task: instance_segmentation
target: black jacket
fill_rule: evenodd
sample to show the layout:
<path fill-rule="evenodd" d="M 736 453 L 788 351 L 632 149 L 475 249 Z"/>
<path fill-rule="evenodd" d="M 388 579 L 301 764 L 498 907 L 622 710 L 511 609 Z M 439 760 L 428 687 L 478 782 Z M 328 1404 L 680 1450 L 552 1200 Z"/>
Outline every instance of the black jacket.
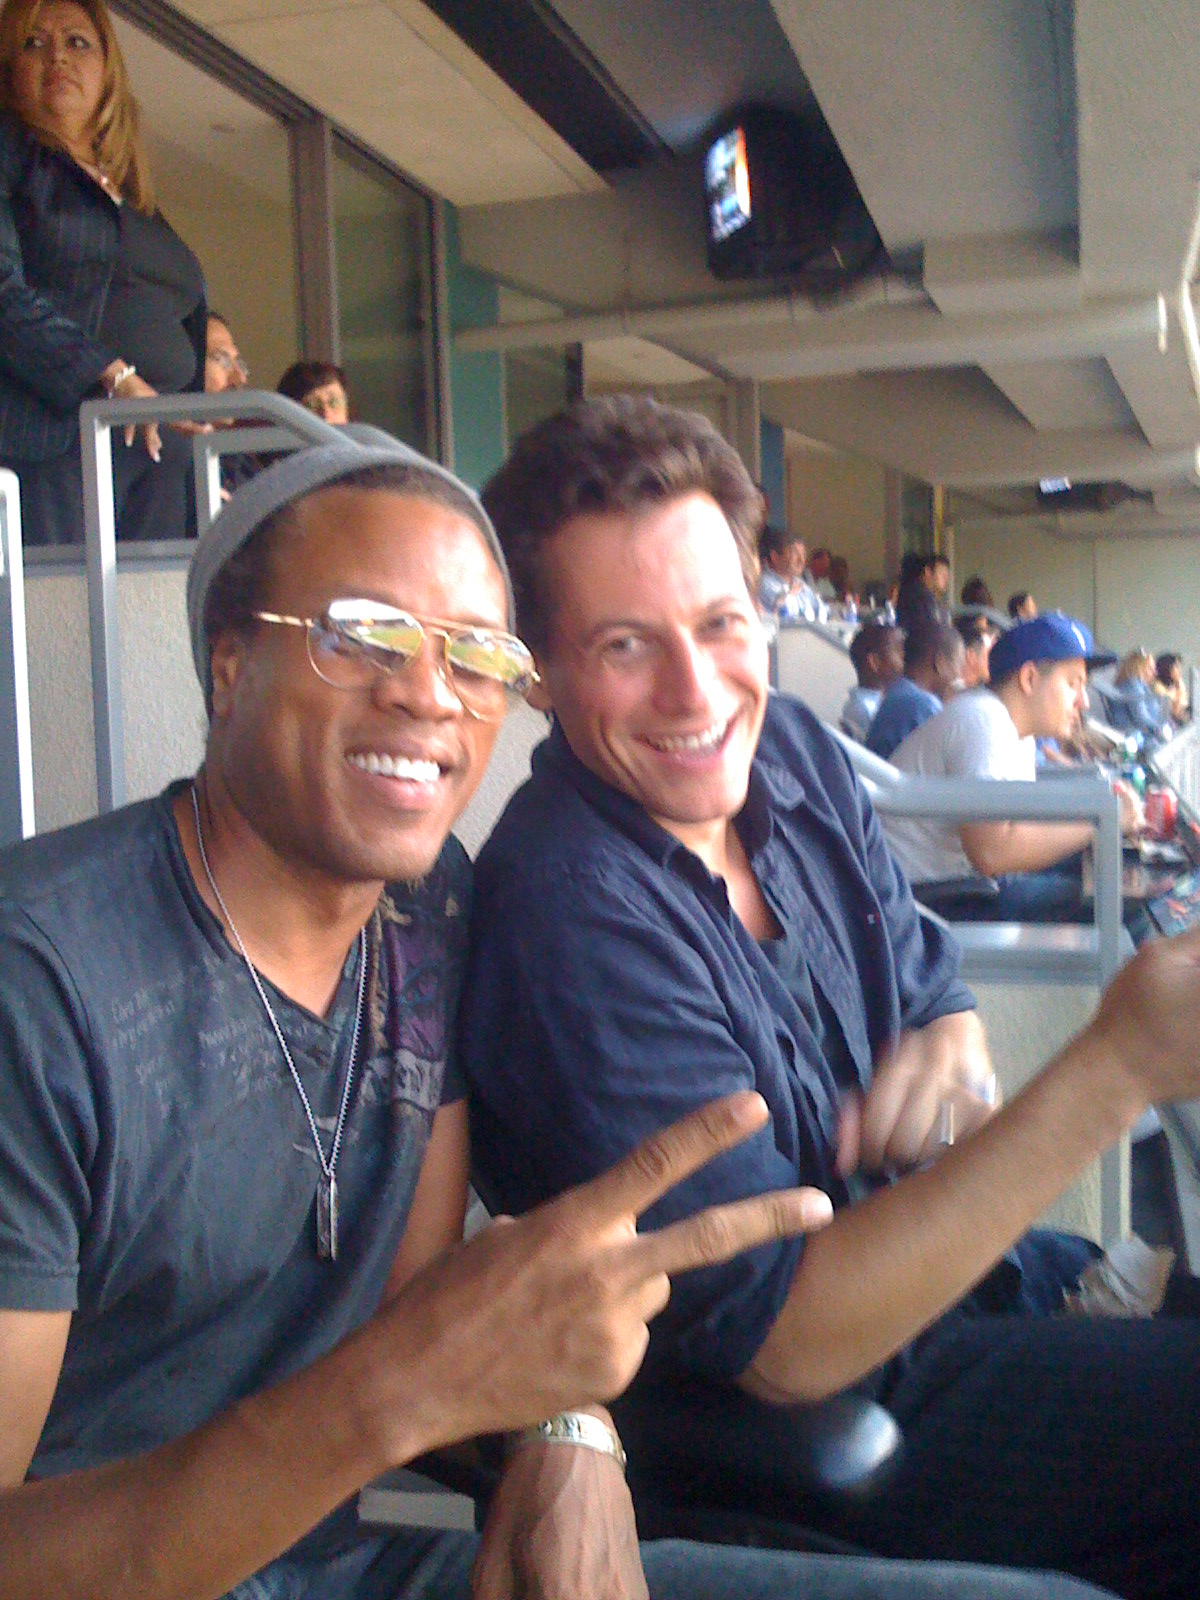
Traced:
<path fill-rule="evenodd" d="M 99 342 L 99 332 L 120 243 L 119 210 L 69 157 L 39 141 L 13 116 L 0 113 L 0 457 L 8 461 L 46 460 L 66 452 L 78 438 L 78 407 L 84 399 L 100 396 L 99 373 L 122 352 L 106 350 Z M 187 320 L 187 329 L 197 353 L 195 388 L 202 388 L 207 307 L 201 302 Z"/>

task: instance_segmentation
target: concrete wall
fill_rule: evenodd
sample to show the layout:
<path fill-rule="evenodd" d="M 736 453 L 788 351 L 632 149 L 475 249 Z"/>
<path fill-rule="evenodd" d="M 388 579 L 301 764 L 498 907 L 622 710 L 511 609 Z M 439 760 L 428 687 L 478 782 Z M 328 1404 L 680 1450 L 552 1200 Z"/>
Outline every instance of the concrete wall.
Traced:
<path fill-rule="evenodd" d="M 170 779 L 195 771 L 202 753 L 205 725 L 203 705 L 188 646 L 184 604 L 185 566 L 181 561 L 163 569 L 124 569 L 118 573 L 118 618 L 128 793 L 131 800 L 157 793 Z M 86 587 L 82 569 L 54 569 L 29 564 L 26 569 L 25 599 L 29 654 L 29 690 L 37 831 L 43 832 L 95 815 L 97 806 Z"/>
<path fill-rule="evenodd" d="M 1097 990 L 1089 985 L 977 985 L 973 985 L 1003 1096 L 1008 1100 L 1040 1071 L 1053 1054 L 1087 1023 L 1099 999 Z M 1064 1228 L 1104 1243 L 1101 1224 L 1101 1174 L 1099 1161 L 1094 1161 L 1038 1221 L 1043 1225 Z M 1128 1146 L 1120 1152 L 1123 1186 L 1128 1186 Z"/>
<path fill-rule="evenodd" d="M 810 552 L 821 545 L 849 560 L 853 585 L 860 588 L 867 580 L 883 578 L 885 566 L 886 480 L 885 469 L 876 463 L 816 448 L 792 445 L 786 453 L 787 526 L 804 538 Z"/>
<path fill-rule="evenodd" d="M 1187 537 L 1080 540 L 1058 537 L 1027 524 L 1018 529 L 1003 525 L 976 524 L 955 531 L 955 585 L 976 571 L 984 577 L 1001 607 L 1016 589 L 1030 589 L 1043 609 L 1057 607 L 1084 620 L 1104 643 L 1121 652 L 1140 644 L 1155 652 L 1176 648 L 1190 662 L 1200 659 L 1200 538 Z"/>
<path fill-rule="evenodd" d="M 1059 608 L 1093 626 L 1095 620 L 1095 598 L 1093 582 L 1093 546 L 1089 543 L 1074 543 L 1048 537 L 1029 524 L 1020 527 L 975 524 L 953 530 L 954 596 L 969 575 L 980 574 L 988 584 L 998 605 L 1003 609 L 1010 594 L 1020 589 L 1031 591 L 1042 609 Z"/>

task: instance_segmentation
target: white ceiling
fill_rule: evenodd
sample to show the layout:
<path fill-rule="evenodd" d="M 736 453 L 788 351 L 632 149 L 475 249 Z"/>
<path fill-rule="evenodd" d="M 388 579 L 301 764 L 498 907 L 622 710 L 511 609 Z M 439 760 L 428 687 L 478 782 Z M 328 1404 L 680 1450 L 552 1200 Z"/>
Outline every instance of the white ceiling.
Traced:
<path fill-rule="evenodd" d="M 645 220 L 644 255 L 681 217 L 681 191 L 695 180 L 678 170 L 660 173 L 662 205 L 647 204 L 645 176 L 588 202 L 485 209 L 464 227 L 473 258 L 573 305 L 605 314 L 595 323 L 573 318 L 573 336 L 611 332 L 614 316 L 627 334 L 661 338 L 676 353 L 713 371 L 761 383 L 763 412 L 791 429 L 888 462 L 930 481 L 963 486 L 1027 484 L 1044 474 L 1119 478 L 1156 488 L 1177 526 L 1181 503 L 1200 505 L 1189 463 L 1200 436 L 1200 405 L 1186 346 L 1179 285 L 1200 196 L 1200 2 L 1155 0 L 1127 7 L 1110 0 L 988 0 L 770 0 L 776 20 L 826 117 L 892 256 L 920 264 L 905 283 L 821 307 L 780 297 L 750 318 L 706 305 L 689 320 L 667 310 L 672 301 L 712 301 L 716 287 L 679 248 L 653 295 L 635 257 L 601 284 L 577 271 L 554 281 L 554 215 L 569 258 L 583 253 L 575 221 L 607 215 L 610 231 L 625 239 L 630 213 Z M 528 229 L 539 258 L 520 267 L 510 243 Z M 1136 507 L 1112 513 L 1114 520 L 1146 514 Z"/>
<path fill-rule="evenodd" d="M 587 192 L 602 186 L 600 178 L 427 8 L 411 0 L 180 0 L 179 8 L 189 17 L 432 191 L 460 205 Z"/>
<path fill-rule="evenodd" d="M 139 29 L 116 16 L 114 22 L 123 55 L 143 113 L 153 171 L 182 152 L 188 162 L 201 162 L 286 207 L 290 202 L 286 134 L 275 118 L 220 84 Z"/>
<path fill-rule="evenodd" d="M 589 368 L 610 378 L 693 381 L 698 370 L 760 383 L 763 413 L 800 434 L 885 461 L 933 482 L 977 488 L 1029 483 L 1043 473 L 1122 478 L 1153 488 L 1174 526 L 1200 498 L 1187 464 L 1200 440 L 1200 404 L 1186 346 L 1181 277 L 1200 202 L 1200 0 L 683 0 L 556 0 L 556 10 L 675 153 L 652 168 L 605 184 L 418 0 L 182 0 L 185 12 L 462 211 L 461 233 L 469 260 L 571 319 L 470 337 L 479 342 L 579 339 L 589 346 Z M 705 269 L 694 138 L 737 95 L 761 92 L 795 103 L 815 95 L 892 256 L 913 265 L 904 278 L 825 305 L 716 282 Z"/>

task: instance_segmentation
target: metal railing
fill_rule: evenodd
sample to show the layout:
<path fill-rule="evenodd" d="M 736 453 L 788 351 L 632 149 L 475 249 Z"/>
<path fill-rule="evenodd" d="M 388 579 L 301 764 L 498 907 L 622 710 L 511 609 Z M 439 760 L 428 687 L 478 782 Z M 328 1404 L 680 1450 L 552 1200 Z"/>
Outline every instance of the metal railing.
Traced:
<path fill-rule="evenodd" d="M 963 951 L 965 976 L 974 981 L 1031 984 L 1052 982 L 1087 983 L 1104 990 L 1133 949 L 1122 924 L 1121 841 L 1118 800 L 1107 780 L 1092 776 L 1064 777 L 1051 782 L 910 777 L 831 728 L 848 753 L 880 816 L 930 817 L 948 821 L 985 820 L 1089 821 L 1094 825 L 1094 927 L 1039 926 L 1014 923 L 954 923 L 948 925 Z M 1126 1140 L 1100 1157 L 1100 1222 L 1104 1240 L 1120 1237 L 1127 1229 L 1129 1203 Z"/>
<path fill-rule="evenodd" d="M 831 728 L 868 790 L 879 815 L 929 818 L 953 822 L 1001 820 L 1090 822 L 1095 830 L 1093 843 L 1095 936 L 1087 961 L 1088 975 L 1103 987 L 1113 978 L 1129 951 L 1122 937 L 1121 844 L 1119 804 L 1108 780 L 1092 775 L 1056 777 L 1053 782 L 954 778 L 909 777 L 836 729 Z"/>
<path fill-rule="evenodd" d="M 35 827 L 31 734 L 28 687 L 19 480 L 13 471 L 0 468 L 0 845 L 33 835 Z"/>
<path fill-rule="evenodd" d="M 1169 783 L 1193 809 L 1200 809 L 1200 727 L 1193 719 L 1171 739 L 1152 752 L 1147 763 L 1153 777 Z"/>
<path fill-rule="evenodd" d="M 250 390 L 212 394 L 159 395 L 148 399 L 87 401 L 80 411 L 85 540 L 98 810 L 102 813 L 124 804 L 126 795 L 123 712 L 116 599 L 116 528 L 112 460 L 112 429 L 131 424 L 254 420 L 266 418 L 277 426 L 267 429 L 220 429 L 195 437 L 197 527 L 206 530 L 220 505 L 219 456 L 224 453 L 293 448 L 305 443 L 337 442 L 342 436 L 337 430 L 283 395 Z"/>
<path fill-rule="evenodd" d="M 875 795 L 875 806 L 882 816 L 936 818 L 955 822 L 1005 820 L 1066 822 L 1083 821 L 1094 825 L 1094 977 L 1101 986 L 1108 984 L 1122 962 L 1121 845 L 1118 801 L 1107 781 L 1093 777 L 1068 777 L 1049 782 L 984 779 L 907 778 Z"/>

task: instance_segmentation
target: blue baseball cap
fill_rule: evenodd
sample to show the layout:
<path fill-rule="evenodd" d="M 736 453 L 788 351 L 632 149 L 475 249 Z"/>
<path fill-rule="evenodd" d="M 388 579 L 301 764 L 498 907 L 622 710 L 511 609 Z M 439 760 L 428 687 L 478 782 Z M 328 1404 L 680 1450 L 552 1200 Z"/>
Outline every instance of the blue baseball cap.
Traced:
<path fill-rule="evenodd" d="M 1058 661 L 1083 659 L 1089 669 L 1116 662 L 1116 654 L 1097 651 L 1091 633 L 1082 623 L 1059 612 L 1048 612 L 1028 621 L 1015 624 L 1000 635 L 992 645 L 989 658 L 990 679 L 994 684 L 1009 676 L 1027 662 Z"/>

